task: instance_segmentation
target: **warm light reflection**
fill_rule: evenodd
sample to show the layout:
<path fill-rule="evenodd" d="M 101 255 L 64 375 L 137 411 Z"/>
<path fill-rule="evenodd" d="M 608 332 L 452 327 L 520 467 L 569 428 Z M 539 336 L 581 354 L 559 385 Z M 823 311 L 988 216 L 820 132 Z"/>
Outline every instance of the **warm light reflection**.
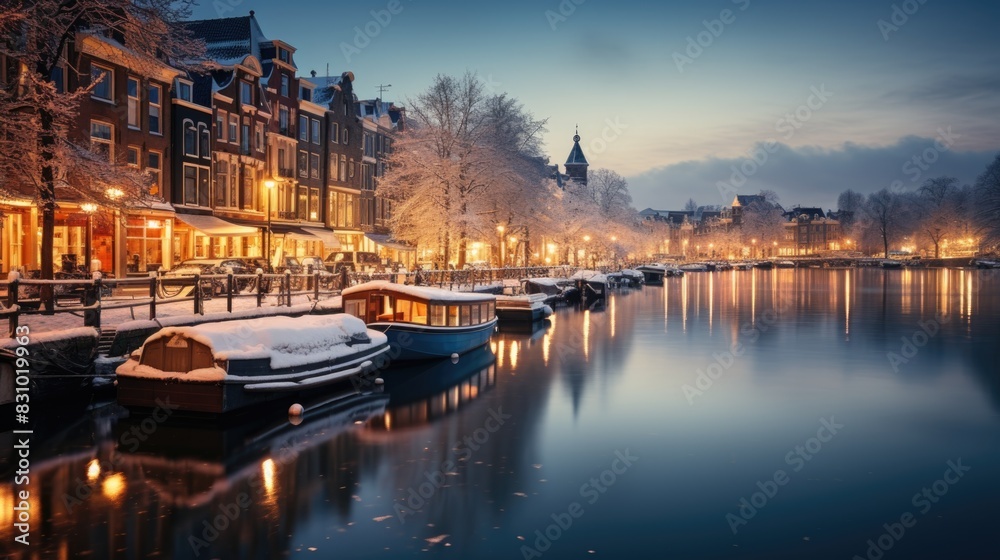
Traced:
<path fill-rule="evenodd" d="M 850 322 L 851 300 L 851 277 L 852 271 L 845 271 L 845 291 L 844 295 L 845 299 L 845 335 L 849 337 L 850 333 Z"/>
<path fill-rule="evenodd" d="M 262 477 L 265 489 L 269 497 L 273 497 L 275 490 L 275 464 L 272 458 L 268 458 L 263 461 L 261 465 Z"/>
<path fill-rule="evenodd" d="M 709 277 L 708 309 L 709 319 L 708 323 L 709 331 L 710 336 L 713 332 L 714 298 L 714 280 L 715 274 L 711 274 Z"/>
<path fill-rule="evenodd" d="M 590 311 L 585 309 L 584 313 L 583 328 L 583 347 L 585 356 L 585 360 L 589 361 L 589 346 L 590 324 Z"/>
<path fill-rule="evenodd" d="M 392 428 L 392 420 L 391 413 L 387 410 L 384 414 L 383 421 L 384 427 L 386 431 L 390 431 Z"/>
<path fill-rule="evenodd" d="M 497 366 L 502 368 L 504 364 L 505 344 L 505 340 L 501 339 L 498 343 L 498 347 L 496 352 L 497 360 Z"/>
<path fill-rule="evenodd" d="M 610 332 L 611 338 L 614 338 L 616 334 L 616 298 L 612 297 L 610 303 L 610 315 L 611 319 L 610 324 Z"/>
<path fill-rule="evenodd" d="M 519 345 L 517 341 L 512 341 L 510 345 L 510 365 L 512 370 L 516 369 L 517 365 L 519 349 Z"/>
<path fill-rule="evenodd" d="M 124 493 L 126 486 L 125 477 L 123 473 L 114 473 L 106 478 L 103 482 L 102 487 L 102 494 L 110 500 L 117 501 Z"/>
<path fill-rule="evenodd" d="M 88 480 L 92 483 L 97 480 L 100 475 L 101 471 L 99 461 L 95 458 L 88 463 L 87 468 L 87 476 Z"/>
<path fill-rule="evenodd" d="M 545 334 L 543 337 L 542 349 L 543 357 L 543 362 L 546 367 L 548 366 L 549 360 L 551 342 L 551 338 L 549 334 Z"/>
<path fill-rule="evenodd" d="M 688 276 L 685 274 L 681 279 L 681 293 L 682 315 L 682 331 L 686 333 L 687 320 L 688 298 L 687 294 L 688 288 Z"/>

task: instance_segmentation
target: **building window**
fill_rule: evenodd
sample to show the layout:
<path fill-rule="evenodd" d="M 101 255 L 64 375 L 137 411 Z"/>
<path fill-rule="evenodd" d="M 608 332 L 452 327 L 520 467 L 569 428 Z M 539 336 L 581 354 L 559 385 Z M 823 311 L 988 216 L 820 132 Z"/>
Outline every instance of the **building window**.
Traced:
<path fill-rule="evenodd" d="M 240 85 L 241 103 L 245 105 L 253 105 L 252 87 L 250 83 L 245 81 L 241 81 Z"/>
<path fill-rule="evenodd" d="M 127 81 L 127 123 L 130 128 L 138 129 L 140 127 L 139 116 L 139 90 L 140 86 L 138 78 L 129 77 Z"/>
<path fill-rule="evenodd" d="M 301 186 L 298 190 L 296 218 L 304 220 L 308 218 L 308 202 L 309 190 Z"/>
<path fill-rule="evenodd" d="M 337 178 L 337 158 L 336 154 L 329 154 L 328 182 L 334 182 Z"/>
<path fill-rule="evenodd" d="M 312 95 L 312 90 L 308 88 L 302 86 L 301 91 L 301 99 L 307 101 L 311 101 Z"/>
<path fill-rule="evenodd" d="M 289 51 L 286 51 L 288 50 L 282 48 L 278 48 L 279 57 L 279 61 L 280 60 L 287 63 L 289 62 Z"/>
<path fill-rule="evenodd" d="M 340 155 L 340 161 L 339 178 L 341 182 L 345 182 L 346 180 L 347 167 L 346 160 L 346 156 Z"/>
<path fill-rule="evenodd" d="M 238 131 L 239 119 L 238 115 L 232 114 L 229 115 L 228 132 L 228 138 L 229 142 L 234 144 L 238 143 Z"/>
<path fill-rule="evenodd" d="M 160 152 L 149 151 L 148 155 L 146 172 L 150 175 L 151 181 L 150 194 L 155 195 L 159 193 L 162 185 L 161 181 L 162 159 Z"/>
<path fill-rule="evenodd" d="M 289 124 L 290 117 L 289 116 L 289 109 L 286 107 L 279 107 L 279 130 L 280 134 L 288 136 L 290 135 Z"/>
<path fill-rule="evenodd" d="M 348 143 L 349 145 L 349 130 L 345 127 L 343 131 L 343 144 L 347 145 Z"/>
<path fill-rule="evenodd" d="M 255 209 L 255 201 L 254 178 L 251 176 L 252 172 L 245 172 L 243 180 L 243 208 L 246 209 L 251 210 Z"/>
<path fill-rule="evenodd" d="M 256 123 L 255 127 L 256 149 L 261 152 L 265 151 L 264 136 L 264 125 L 261 123 Z"/>
<path fill-rule="evenodd" d="M 109 101 L 113 101 L 113 69 L 102 67 L 93 63 L 91 65 L 91 83 L 93 87 L 91 94 L 93 98 Z"/>
<path fill-rule="evenodd" d="M 354 179 L 355 173 L 355 168 L 354 170 L 355 164 L 353 158 L 351 158 L 348 168 L 349 177 Z"/>
<path fill-rule="evenodd" d="M 178 99 L 189 102 L 192 102 L 192 86 L 190 83 L 178 80 L 177 85 L 177 95 Z"/>
<path fill-rule="evenodd" d="M 127 157 L 126 161 L 129 166 L 137 168 L 139 167 L 139 157 L 140 151 L 138 147 L 134 146 L 129 146 L 127 149 Z"/>
<path fill-rule="evenodd" d="M 320 210 L 319 205 L 319 189 L 310 189 L 309 210 L 309 214 L 308 219 L 312 221 L 320 220 L 319 219 Z"/>
<path fill-rule="evenodd" d="M 252 139 L 250 129 L 250 123 L 249 119 L 245 118 L 242 125 L 241 146 L 241 153 L 245 155 L 250 155 L 250 145 Z"/>
<path fill-rule="evenodd" d="M 224 207 L 229 206 L 229 161 L 217 161 L 215 165 L 216 176 L 215 195 L 215 203 L 217 207 Z"/>
<path fill-rule="evenodd" d="M 304 178 L 308 176 L 308 155 L 306 151 L 298 151 L 298 172 L 299 176 Z"/>
<path fill-rule="evenodd" d="M 310 177 L 314 179 L 320 179 L 320 156 L 317 154 L 310 154 Z"/>
<path fill-rule="evenodd" d="M 311 121 L 311 139 L 312 143 L 318 145 L 321 143 L 320 138 L 321 137 L 320 130 L 320 121 L 313 119 Z"/>
<path fill-rule="evenodd" d="M 211 158 L 211 141 L 210 132 L 207 124 L 203 123 L 199 123 L 198 128 L 200 141 L 199 152 L 202 158 L 209 159 Z"/>
<path fill-rule="evenodd" d="M 206 207 L 210 207 L 209 200 L 210 196 L 209 189 L 209 169 L 201 167 L 186 164 L 183 166 L 184 186 L 184 204 Z"/>
<path fill-rule="evenodd" d="M 157 85 L 150 85 L 148 90 L 149 116 L 149 124 L 148 129 L 151 134 L 162 134 L 161 127 L 161 87 Z"/>
<path fill-rule="evenodd" d="M 289 85 L 290 83 L 288 75 L 282 73 L 281 76 L 280 95 L 284 97 L 289 97 Z"/>
<path fill-rule="evenodd" d="M 333 122 L 330 125 L 330 131 L 328 136 L 331 143 L 335 144 L 339 142 L 340 135 L 339 130 L 339 123 Z"/>
<path fill-rule="evenodd" d="M 304 115 L 300 115 L 298 120 L 299 134 L 299 140 L 307 143 L 309 136 L 309 119 Z"/>
<path fill-rule="evenodd" d="M 91 148 L 94 152 L 111 161 L 113 156 L 112 129 L 112 125 L 96 121 L 91 121 Z"/>
<path fill-rule="evenodd" d="M 184 134 L 184 154 L 187 156 L 192 156 L 196 157 L 198 155 L 197 138 L 197 130 L 192 120 L 183 120 Z"/>
<path fill-rule="evenodd" d="M 224 111 L 218 111 L 216 117 L 216 138 L 219 140 L 225 140 L 226 114 Z"/>

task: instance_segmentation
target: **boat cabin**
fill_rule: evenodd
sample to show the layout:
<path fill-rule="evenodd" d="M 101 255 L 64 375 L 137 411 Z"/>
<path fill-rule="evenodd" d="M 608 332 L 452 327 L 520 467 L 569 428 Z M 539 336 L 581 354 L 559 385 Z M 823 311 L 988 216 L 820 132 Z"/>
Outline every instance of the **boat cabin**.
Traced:
<path fill-rule="evenodd" d="M 405 323 L 430 326 L 447 326 L 460 327 L 482 325 L 495 319 L 495 299 L 493 295 L 456 293 L 438 289 L 401 286 L 397 289 L 390 284 L 386 286 L 357 286 L 344 291 L 343 300 L 343 311 L 362 320 L 367 324 L 382 322 Z"/>

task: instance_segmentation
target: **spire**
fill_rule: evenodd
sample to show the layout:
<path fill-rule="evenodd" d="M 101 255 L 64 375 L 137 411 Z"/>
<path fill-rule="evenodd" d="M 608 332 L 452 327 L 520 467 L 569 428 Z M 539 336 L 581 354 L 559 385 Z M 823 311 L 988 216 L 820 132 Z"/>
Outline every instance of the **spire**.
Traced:
<path fill-rule="evenodd" d="M 566 173 L 572 180 L 577 181 L 583 184 L 587 184 L 587 174 L 589 163 L 586 158 L 580 145 L 580 138 L 577 125 L 573 139 L 574 144 L 565 164 L 566 168 Z"/>

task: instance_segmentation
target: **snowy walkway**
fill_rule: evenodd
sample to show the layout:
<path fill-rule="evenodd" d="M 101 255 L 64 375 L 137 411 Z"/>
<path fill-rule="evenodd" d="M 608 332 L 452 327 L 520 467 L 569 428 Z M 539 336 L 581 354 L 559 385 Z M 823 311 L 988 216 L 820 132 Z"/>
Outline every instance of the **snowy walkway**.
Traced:
<path fill-rule="evenodd" d="M 19 324 L 28 326 L 32 334 L 75 329 L 84 326 L 83 313 L 60 313 L 53 315 L 20 315 Z M 117 325 L 136 320 L 149 320 L 149 306 L 147 302 L 132 308 L 111 309 L 102 311 L 101 321 L 103 325 Z M 167 318 L 194 317 L 192 301 L 167 303 L 157 301 L 156 314 L 157 319 Z M 204 300 L 204 314 L 225 313 L 227 305 L 224 297 Z M 256 309 L 256 297 L 242 297 L 233 299 L 233 312 Z M 311 297 L 305 295 L 292 296 L 292 305 L 298 307 L 312 303 Z M 273 309 L 277 307 L 277 297 L 271 294 L 262 301 L 262 308 Z M 324 306 L 340 307 L 340 295 L 321 299 Z M 109 305 L 127 302 L 128 298 L 117 297 L 106 300 Z M 0 342 L 1 347 L 7 337 L 1 337 Z"/>

